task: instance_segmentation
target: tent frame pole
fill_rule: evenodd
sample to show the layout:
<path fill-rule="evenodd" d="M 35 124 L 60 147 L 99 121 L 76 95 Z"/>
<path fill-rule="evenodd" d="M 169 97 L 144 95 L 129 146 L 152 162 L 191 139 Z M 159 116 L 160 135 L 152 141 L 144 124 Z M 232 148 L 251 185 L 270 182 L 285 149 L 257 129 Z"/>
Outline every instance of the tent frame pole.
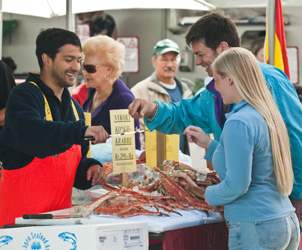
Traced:
<path fill-rule="evenodd" d="M 70 31 L 75 32 L 75 17 L 72 11 L 72 0 L 66 0 L 66 29 Z"/>
<path fill-rule="evenodd" d="M 273 66 L 275 59 L 275 13 L 276 5 L 275 0 L 268 0 L 268 4 L 266 12 L 268 24 L 267 25 L 268 38 L 269 54 L 269 64 L 272 64 Z"/>

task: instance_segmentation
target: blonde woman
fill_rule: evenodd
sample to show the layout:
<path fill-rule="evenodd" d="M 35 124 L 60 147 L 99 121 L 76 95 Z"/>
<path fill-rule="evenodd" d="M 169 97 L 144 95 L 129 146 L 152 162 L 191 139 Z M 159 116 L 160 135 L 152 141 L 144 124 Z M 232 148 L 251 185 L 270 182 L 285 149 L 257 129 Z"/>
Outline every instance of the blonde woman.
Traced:
<path fill-rule="evenodd" d="M 109 110 L 116 109 L 127 109 L 130 103 L 134 100 L 134 96 L 124 82 L 119 78 L 123 70 L 124 66 L 125 49 L 123 45 L 117 41 L 105 35 L 97 35 L 86 40 L 83 49 L 84 54 L 83 73 L 86 83 L 86 85 L 89 89 L 88 97 L 83 106 L 84 110 L 92 113 L 92 125 L 102 125 L 109 134 L 111 134 Z M 136 148 L 140 149 L 139 135 L 136 135 Z M 135 121 L 136 127 L 140 127 L 138 121 Z"/>
<path fill-rule="evenodd" d="M 229 249 L 240 249 L 244 250 L 257 249 L 298 249 L 300 232 L 298 220 L 288 196 L 292 192 L 293 182 L 293 175 L 288 135 L 287 130 L 276 105 L 268 89 L 254 55 L 246 49 L 240 48 L 231 48 L 217 57 L 213 64 L 213 74 L 215 81 L 215 88 L 220 92 L 224 104 L 233 104 L 232 110 L 228 115 L 219 142 L 212 140 L 199 128 L 190 126 L 185 131 L 190 141 L 195 143 L 207 149 L 206 157 L 212 161 L 215 169 L 221 177 L 221 183 L 206 188 L 205 197 L 208 203 L 217 206 L 224 205 L 224 215 L 229 227 Z"/>

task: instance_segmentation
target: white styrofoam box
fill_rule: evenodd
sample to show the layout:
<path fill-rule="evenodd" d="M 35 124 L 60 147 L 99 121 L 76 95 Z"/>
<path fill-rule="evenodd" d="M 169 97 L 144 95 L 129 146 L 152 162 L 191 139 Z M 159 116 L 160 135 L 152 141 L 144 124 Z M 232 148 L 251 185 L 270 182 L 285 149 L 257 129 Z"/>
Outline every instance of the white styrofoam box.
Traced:
<path fill-rule="evenodd" d="M 145 223 L 128 223 L 115 223 L 105 224 L 83 225 L 53 226 L 43 226 L 27 227 L 4 229 L 0 229 L 0 249 L 7 250 L 57 250 L 138 250 L 147 250 L 149 244 L 147 226 Z"/>

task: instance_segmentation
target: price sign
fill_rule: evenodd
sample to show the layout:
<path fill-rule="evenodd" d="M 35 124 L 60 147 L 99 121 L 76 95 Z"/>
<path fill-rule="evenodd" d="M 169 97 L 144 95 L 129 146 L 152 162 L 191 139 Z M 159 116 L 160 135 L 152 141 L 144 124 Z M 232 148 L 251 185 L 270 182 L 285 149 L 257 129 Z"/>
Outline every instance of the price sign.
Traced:
<path fill-rule="evenodd" d="M 135 134 L 123 134 L 125 133 L 134 131 L 134 120 L 129 114 L 127 109 L 122 109 L 120 110 L 110 110 L 110 116 L 112 139 L 112 148 L 113 170 L 114 174 L 136 171 L 136 166 L 135 145 Z"/>

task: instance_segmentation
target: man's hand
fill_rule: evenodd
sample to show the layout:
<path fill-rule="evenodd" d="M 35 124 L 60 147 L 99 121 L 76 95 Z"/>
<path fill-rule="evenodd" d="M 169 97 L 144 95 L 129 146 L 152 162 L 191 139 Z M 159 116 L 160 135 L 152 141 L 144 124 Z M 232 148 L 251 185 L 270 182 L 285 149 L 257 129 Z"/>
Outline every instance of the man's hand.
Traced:
<path fill-rule="evenodd" d="M 184 134 L 186 134 L 189 142 L 193 142 L 199 146 L 203 148 L 207 148 L 209 144 L 211 141 L 210 137 L 206 134 L 204 132 L 201 128 L 193 126 L 189 126 L 185 129 Z"/>
<path fill-rule="evenodd" d="M 145 100 L 141 99 L 136 99 L 128 106 L 129 114 L 135 119 L 146 117 L 147 119 L 151 119 L 155 114 L 157 108 L 157 104 L 153 103 L 154 102 L 149 102 Z"/>
<path fill-rule="evenodd" d="M 97 164 L 98 165 L 93 165 L 88 169 L 86 178 L 87 178 L 88 181 L 91 180 L 91 184 L 94 185 L 96 185 L 102 177 L 102 169 L 101 165 Z"/>
<path fill-rule="evenodd" d="M 106 130 L 105 130 L 103 126 L 91 126 L 87 128 L 84 135 L 85 137 L 87 136 L 91 136 L 95 139 L 93 141 L 92 139 L 92 144 L 101 143 L 105 142 L 109 136 L 109 135 Z"/>

